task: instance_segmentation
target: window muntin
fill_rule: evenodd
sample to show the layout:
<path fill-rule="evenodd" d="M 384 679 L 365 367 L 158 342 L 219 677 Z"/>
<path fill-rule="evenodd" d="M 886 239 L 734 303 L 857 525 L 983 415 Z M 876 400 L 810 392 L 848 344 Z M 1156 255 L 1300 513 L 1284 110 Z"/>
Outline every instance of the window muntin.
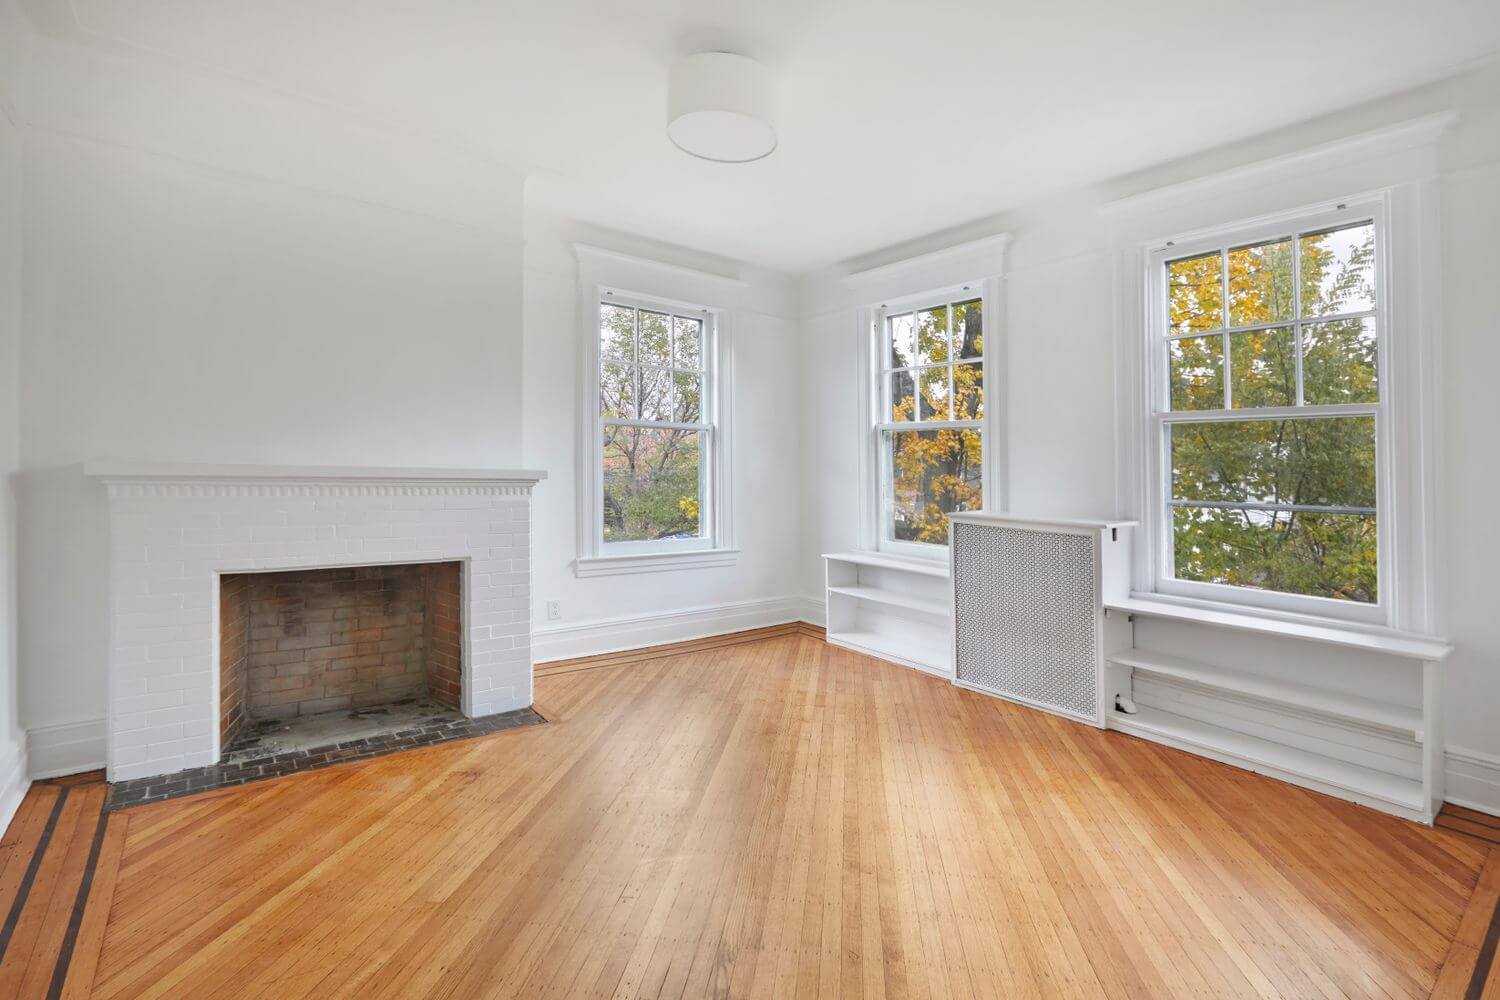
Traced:
<path fill-rule="evenodd" d="M 1369 218 L 1354 218 L 1241 243 L 1211 244 L 1161 260 L 1163 316 L 1159 367 L 1167 385 L 1156 417 L 1163 445 L 1163 578 L 1178 584 L 1205 584 L 1369 606 L 1380 604 L 1380 435 L 1382 428 L 1378 359 L 1381 289 L 1376 222 Z"/>
<path fill-rule="evenodd" d="M 712 412 L 709 338 L 714 334 L 712 313 L 624 300 L 608 292 L 609 297 L 599 303 L 598 431 L 601 448 L 599 541 L 605 553 L 703 547 L 712 541 L 709 469 L 715 440 Z"/>
<path fill-rule="evenodd" d="M 879 540 L 882 547 L 899 548 L 912 545 L 947 545 L 947 515 L 955 511 L 981 509 L 983 502 L 984 335 L 982 299 L 966 292 L 915 308 L 882 311 L 877 393 L 881 491 Z"/>

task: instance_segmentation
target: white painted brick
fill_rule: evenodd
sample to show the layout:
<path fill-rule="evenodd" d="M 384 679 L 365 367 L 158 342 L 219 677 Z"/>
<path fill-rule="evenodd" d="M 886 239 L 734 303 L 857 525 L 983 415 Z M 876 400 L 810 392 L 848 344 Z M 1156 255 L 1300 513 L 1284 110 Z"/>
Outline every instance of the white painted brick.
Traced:
<path fill-rule="evenodd" d="M 168 726 L 158 726 L 146 729 L 117 734 L 113 738 L 114 746 L 119 748 L 132 747 L 146 747 L 164 740 L 179 739 L 184 736 L 182 723 Z"/>
<path fill-rule="evenodd" d="M 194 719 L 200 719 L 204 717 L 204 708 L 198 704 L 184 705 L 153 710 L 147 713 L 148 729 Z"/>
<path fill-rule="evenodd" d="M 320 566 L 456 559 L 468 560 L 464 615 L 468 637 L 465 668 L 466 704 L 471 713 L 482 714 L 522 707 L 530 698 L 530 499 L 458 491 L 335 496 L 197 496 L 115 497 L 111 501 L 113 615 L 112 634 L 111 776 L 120 781 L 212 762 L 218 709 L 215 681 L 213 620 L 218 573 Z"/>
<path fill-rule="evenodd" d="M 180 706 L 183 701 L 183 693 L 179 691 L 167 691 L 133 695 L 118 695 L 114 700 L 113 711 L 118 714 L 143 713 L 166 708 Z"/>

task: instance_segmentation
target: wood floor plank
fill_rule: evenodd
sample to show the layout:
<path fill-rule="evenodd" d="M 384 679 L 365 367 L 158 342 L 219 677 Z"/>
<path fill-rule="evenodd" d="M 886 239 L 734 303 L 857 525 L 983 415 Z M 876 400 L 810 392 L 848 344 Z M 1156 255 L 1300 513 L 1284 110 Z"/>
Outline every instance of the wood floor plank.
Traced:
<path fill-rule="evenodd" d="M 1020 708 L 827 644 L 792 626 L 559 665 L 538 672 L 536 702 L 550 724 L 129 810 L 110 823 L 98 852 L 97 885 L 79 924 L 64 996 L 237 998 L 702 997 L 1423 997 L 1454 985 L 1485 947 L 1477 909 L 1500 875 L 1483 845 L 1174 751 Z M 23 931 L 30 949 L 50 950 L 91 831 L 81 800 L 57 824 L 66 834 Z M 18 856 L 45 820 L 56 787 L 35 794 L 0 847 L 0 894 L 14 882 Z"/>
<path fill-rule="evenodd" d="M 112 903 L 130 817 L 125 814 L 113 814 L 106 818 L 104 831 L 89 884 L 79 902 L 83 905 L 76 937 L 72 944 L 71 956 L 60 956 L 62 983 L 59 995 L 60 1000 L 85 1000 L 92 996 L 94 978 Z"/>
<path fill-rule="evenodd" d="M 71 923 L 80 895 L 104 799 L 105 785 L 97 781 L 37 783 L 28 793 L 25 813 L 19 815 L 6 840 L 14 845 L 4 878 L 6 905 L 0 916 L 4 923 L 0 933 L 0 997 L 41 998 L 50 994 L 61 954 L 72 945 Z"/>

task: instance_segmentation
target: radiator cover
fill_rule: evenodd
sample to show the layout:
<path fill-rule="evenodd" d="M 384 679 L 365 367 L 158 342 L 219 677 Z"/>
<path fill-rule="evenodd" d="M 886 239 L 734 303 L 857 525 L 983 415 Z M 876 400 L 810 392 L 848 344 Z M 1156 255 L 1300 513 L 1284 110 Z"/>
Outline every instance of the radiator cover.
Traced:
<path fill-rule="evenodd" d="M 1098 543 L 1096 534 L 953 521 L 952 532 L 956 680 L 964 686 L 1100 725 L 1099 691 L 1101 654 Z"/>

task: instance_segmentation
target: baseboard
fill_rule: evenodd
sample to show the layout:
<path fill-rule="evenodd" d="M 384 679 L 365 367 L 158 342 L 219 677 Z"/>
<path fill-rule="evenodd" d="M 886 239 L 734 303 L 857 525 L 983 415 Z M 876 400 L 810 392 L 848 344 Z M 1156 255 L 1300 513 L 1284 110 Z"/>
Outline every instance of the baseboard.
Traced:
<path fill-rule="evenodd" d="M 0 837 L 4 834 L 21 803 L 31 782 L 27 768 L 27 758 L 24 734 L 19 734 L 0 749 Z"/>
<path fill-rule="evenodd" d="M 1445 800 L 1459 806 L 1500 817 L 1500 757 L 1459 747 L 1449 746 L 1446 753 L 1445 784 Z"/>
<path fill-rule="evenodd" d="M 826 607 L 823 599 L 810 596 L 804 596 L 796 598 L 800 606 L 799 620 L 821 627 L 826 627 Z"/>
<path fill-rule="evenodd" d="M 36 780 L 56 777 L 104 768 L 106 757 L 106 727 L 104 719 L 98 719 L 30 729 L 27 733 L 27 755 L 31 779 Z"/>
<path fill-rule="evenodd" d="M 684 641 L 802 620 L 804 599 L 795 597 L 777 598 L 694 607 L 665 612 L 536 627 L 532 632 L 532 650 L 534 663 L 577 658 Z"/>

